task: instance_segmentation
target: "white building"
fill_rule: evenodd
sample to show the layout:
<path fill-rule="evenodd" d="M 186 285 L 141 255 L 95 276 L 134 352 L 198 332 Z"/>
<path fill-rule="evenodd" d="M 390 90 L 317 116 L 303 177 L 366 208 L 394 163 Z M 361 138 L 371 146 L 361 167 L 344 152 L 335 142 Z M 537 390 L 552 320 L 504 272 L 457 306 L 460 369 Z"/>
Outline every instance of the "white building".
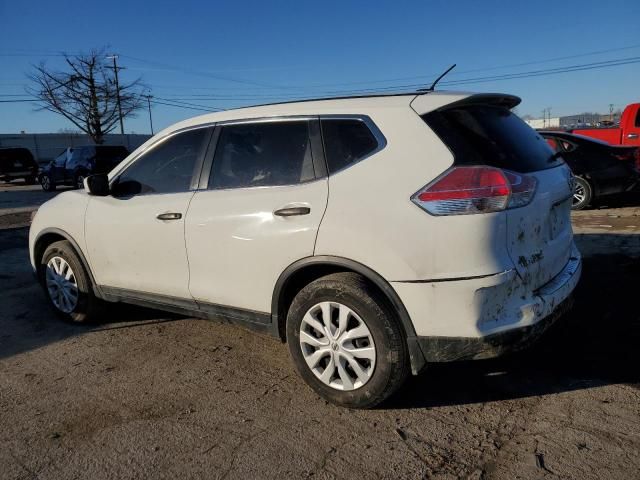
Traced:
<path fill-rule="evenodd" d="M 550 117 L 552 118 L 537 119 L 533 119 L 525 120 L 526 123 L 533 128 L 537 129 L 544 128 L 552 128 L 560 126 L 560 117 Z"/>

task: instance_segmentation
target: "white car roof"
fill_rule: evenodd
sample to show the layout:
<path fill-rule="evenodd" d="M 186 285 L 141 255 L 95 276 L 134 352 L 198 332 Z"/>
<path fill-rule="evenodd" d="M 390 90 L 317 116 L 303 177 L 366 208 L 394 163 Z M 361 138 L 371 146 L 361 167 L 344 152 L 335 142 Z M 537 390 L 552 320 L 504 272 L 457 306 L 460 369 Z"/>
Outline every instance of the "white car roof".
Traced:
<path fill-rule="evenodd" d="M 361 96 L 298 101 L 283 103 L 278 103 L 233 109 L 197 116 L 175 124 L 162 131 L 159 135 L 163 135 L 181 129 L 203 124 L 246 119 L 254 119 L 284 116 L 307 115 L 355 114 L 369 114 L 376 110 L 381 110 L 391 108 L 406 108 L 419 97 L 421 108 L 427 108 L 422 113 L 465 98 L 473 94 L 466 92 L 430 92 L 423 94 L 412 93 L 406 94 Z"/>

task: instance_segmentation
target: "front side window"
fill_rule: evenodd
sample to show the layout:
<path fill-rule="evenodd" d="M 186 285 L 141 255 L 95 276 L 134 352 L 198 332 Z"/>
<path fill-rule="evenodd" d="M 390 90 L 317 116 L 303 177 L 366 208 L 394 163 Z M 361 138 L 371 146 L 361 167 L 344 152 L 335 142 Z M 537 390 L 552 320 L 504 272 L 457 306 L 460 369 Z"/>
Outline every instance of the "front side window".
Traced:
<path fill-rule="evenodd" d="M 140 194 L 151 194 L 186 192 L 190 187 L 198 159 L 202 152 L 209 129 L 201 128 L 177 134 L 167 139 L 140 157 L 123 172 L 114 183 L 113 190 L 115 196 L 128 196 Z"/>
<path fill-rule="evenodd" d="M 288 121 L 230 125 L 221 127 L 209 181 L 209 189 L 219 189 L 264 186 L 293 185 L 315 179 L 309 134 L 309 125 L 306 121 Z"/>
<path fill-rule="evenodd" d="M 360 160 L 374 151 L 379 147 L 378 142 L 369 128 L 364 121 L 356 119 L 326 119 L 321 121 L 322 133 L 324 142 L 326 159 L 329 172 L 331 174 L 343 169 Z"/>

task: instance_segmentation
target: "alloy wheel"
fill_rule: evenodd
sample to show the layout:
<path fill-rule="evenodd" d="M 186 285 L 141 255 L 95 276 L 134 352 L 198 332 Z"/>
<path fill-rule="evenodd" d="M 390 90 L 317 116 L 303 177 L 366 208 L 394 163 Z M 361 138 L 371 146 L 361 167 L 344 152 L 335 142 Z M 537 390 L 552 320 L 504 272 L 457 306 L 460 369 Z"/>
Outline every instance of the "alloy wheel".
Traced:
<path fill-rule="evenodd" d="M 54 256 L 47 263 L 45 276 L 46 282 L 46 287 L 50 298 L 55 307 L 62 312 L 67 313 L 73 312 L 78 303 L 78 287 L 76 277 L 69 263 L 63 258 L 59 256 Z"/>
<path fill-rule="evenodd" d="M 363 320 L 350 308 L 343 304 L 335 302 L 322 302 L 311 307 L 303 317 L 300 328 L 300 346 L 306 363 L 316 377 L 326 385 L 335 389 L 345 391 L 358 389 L 367 383 L 373 375 L 376 361 L 376 350 L 371 332 Z"/>
<path fill-rule="evenodd" d="M 573 206 L 579 205 L 580 204 L 585 201 L 586 197 L 586 192 L 584 186 L 577 182 L 576 182 L 574 187 L 573 200 Z"/>

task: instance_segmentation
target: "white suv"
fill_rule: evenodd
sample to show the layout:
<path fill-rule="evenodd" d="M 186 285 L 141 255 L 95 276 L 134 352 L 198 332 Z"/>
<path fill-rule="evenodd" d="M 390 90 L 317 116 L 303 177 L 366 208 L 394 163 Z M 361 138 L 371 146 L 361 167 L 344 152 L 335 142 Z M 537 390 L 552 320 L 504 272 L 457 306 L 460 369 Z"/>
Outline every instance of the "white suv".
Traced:
<path fill-rule="evenodd" d="M 508 95 L 441 92 L 310 101 L 246 108 L 201 116 L 172 126 L 142 145 L 109 174 L 89 177 L 83 190 L 62 193 L 39 208 L 30 231 L 30 260 L 56 311 L 80 323 L 95 318 L 102 300 L 128 302 L 206 318 L 225 319 L 287 340 L 296 370 L 323 398 L 348 407 L 373 407 L 398 389 L 410 371 L 416 374 L 428 363 L 495 356 L 521 347 L 540 334 L 562 311 L 580 276 L 581 258 L 574 245 L 570 221 L 572 182 L 571 172 L 536 132 L 509 111 L 520 99 Z"/>

